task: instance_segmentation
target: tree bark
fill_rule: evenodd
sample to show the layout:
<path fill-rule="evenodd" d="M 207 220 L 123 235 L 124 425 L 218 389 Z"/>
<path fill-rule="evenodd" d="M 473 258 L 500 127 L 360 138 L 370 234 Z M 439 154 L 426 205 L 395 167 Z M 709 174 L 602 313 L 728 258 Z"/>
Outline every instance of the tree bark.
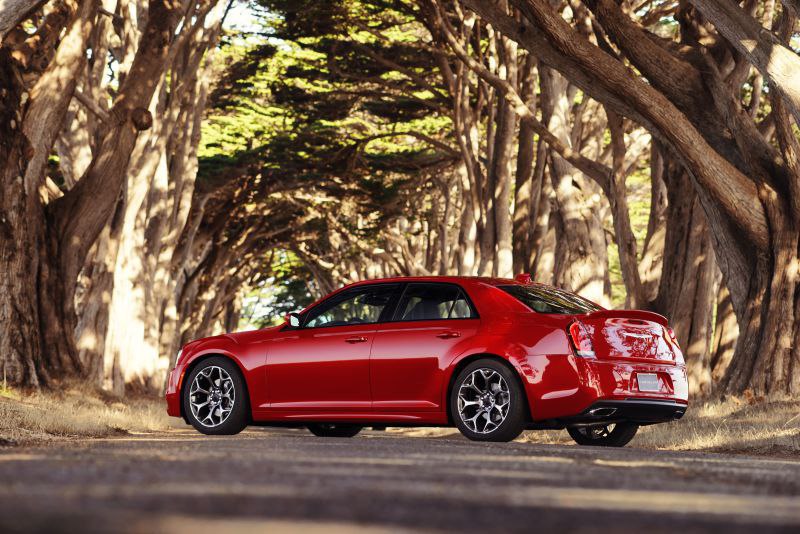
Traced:
<path fill-rule="evenodd" d="M 39 187 L 44 183 L 43 166 L 37 154 L 48 153 L 63 119 L 72 79 L 65 79 L 66 87 L 56 82 L 54 77 L 75 69 L 85 58 L 72 47 L 80 45 L 92 23 L 84 20 L 95 4 L 84 2 L 72 25 L 30 96 L 31 102 L 24 120 L 17 114 L 12 124 L 30 122 L 26 132 L 34 138 L 31 146 L 25 134 L 15 133 L 21 139 L 13 143 L 3 162 L 4 186 L 13 194 L 16 181 L 23 178 L 25 218 L 14 220 L 14 224 L 26 226 L 8 232 L 5 247 L 31 250 L 37 264 L 28 267 L 27 274 L 35 277 L 36 290 L 18 296 L 22 300 L 11 305 L 27 316 L 17 322 L 35 330 L 29 330 L 28 362 L 34 361 L 38 378 L 31 377 L 29 369 L 16 375 L 25 383 L 35 386 L 51 376 L 65 376 L 83 371 L 74 336 L 76 321 L 74 305 L 79 273 L 83 267 L 88 253 L 113 211 L 125 173 L 126 164 L 139 130 L 148 127 L 149 115 L 144 111 L 162 71 L 177 18 L 178 5 L 159 0 L 152 0 L 149 7 L 147 28 L 129 76 L 120 88 L 111 115 L 114 121 L 105 128 L 96 157 L 79 183 L 59 198 L 45 206 L 40 202 Z M 13 325 L 4 322 L 0 338 L 14 339 Z M 53 131 L 42 131 L 38 121 L 44 116 L 51 122 Z M 13 107 L 8 109 L 19 110 L 22 97 L 21 92 Z M 1 300 L 14 298 L 14 292 L 2 294 Z M 13 61 L 3 61 L 11 71 L 14 67 Z M 9 81 L 13 83 L 14 74 L 8 73 Z"/>
<path fill-rule="evenodd" d="M 33 11 L 46 2 L 43 0 L 0 0 L 0 45 L 9 32 L 27 17 Z"/>
<path fill-rule="evenodd" d="M 48 377 L 42 363 L 41 339 L 38 334 L 40 320 L 36 297 L 37 291 L 36 283 L 41 237 L 40 228 L 36 226 L 38 219 L 29 220 L 29 214 L 38 207 L 35 203 L 31 206 L 30 195 L 26 195 L 23 176 L 25 154 L 31 152 L 26 137 L 19 135 L 19 117 L 17 113 L 24 90 L 22 80 L 7 51 L 0 46 L 0 146 L 0 159 L 3 185 L 0 189 L 0 271 L 4 274 L 0 279 L 0 363 L 2 375 L 9 383 L 35 388 Z"/>
<path fill-rule="evenodd" d="M 727 40 L 730 44 L 746 57 L 785 99 L 786 103 L 798 124 L 800 124 L 800 56 L 793 50 L 781 42 L 776 36 L 748 14 L 736 3 L 731 0 L 690 0 Z"/>
<path fill-rule="evenodd" d="M 3 216 L 8 231 L 0 240 L 7 254 L 8 272 L 16 272 L 23 263 L 27 263 L 26 275 L 30 283 L 17 283 L 16 288 L 0 292 L 0 308 L 13 308 L 16 314 L 28 314 L 17 321 L 1 323 L 0 339 L 15 340 L 19 348 L 3 354 L 15 370 L 12 382 L 33 387 L 49 382 L 52 375 L 66 376 L 80 372 L 82 367 L 74 348 L 72 333 L 72 299 L 64 300 L 67 285 L 57 274 L 58 269 L 54 254 L 58 246 L 51 233 L 52 221 L 49 216 L 48 198 L 41 195 L 40 189 L 45 183 L 45 165 L 74 89 L 74 77 L 86 61 L 83 48 L 93 25 L 94 2 L 86 1 L 64 3 L 37 32 L 39 48 L 30 48 L 24 53 L 10 57 L 4 48 L 0 48 L 4 56 L 3 92 L 8 104 L 8 130 L 3 137 L 10 140 L 0 160 L 3 169 L 7 216 Z M 63 18 L 69 21 L 63 37 L 29 92 L 25 90 L 21 72 L 32 55 L 48 55 L 60 31 L 55 23 Z M 15 337 L 23 327 L 29 340 L 23 343 Z M 27 350 L 27 355 L 14 354 L 21 349 Z M 18 287 L 27 290 L 18 295 Z"/>

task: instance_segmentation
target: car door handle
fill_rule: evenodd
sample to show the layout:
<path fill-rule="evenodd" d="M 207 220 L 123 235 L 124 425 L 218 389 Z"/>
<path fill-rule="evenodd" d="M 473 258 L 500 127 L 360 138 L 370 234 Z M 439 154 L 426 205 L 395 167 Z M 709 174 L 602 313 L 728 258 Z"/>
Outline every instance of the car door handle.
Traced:
<path fill-rule="evenodd" d="M 444 339 L 457 338 L 461 336 L 460 332 L 456 331 L 446 331 L 448 332 L 444 332 L 437 334 L 437 337 Z"/>
<path fill-rule="evenodd" d="M 367 338 L 362 336 L 353 336 L 355 337 L 346 338 L 345 341 L 352 344 L 357 343 L 362 343 L 367 341 Z"/>

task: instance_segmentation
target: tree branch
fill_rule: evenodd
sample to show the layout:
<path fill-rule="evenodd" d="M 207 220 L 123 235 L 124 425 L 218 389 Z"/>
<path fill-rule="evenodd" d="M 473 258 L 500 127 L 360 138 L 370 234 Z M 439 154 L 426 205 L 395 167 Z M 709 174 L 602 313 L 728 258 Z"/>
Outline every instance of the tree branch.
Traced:
<path fill-rule="evenodd" d="M 437 23 L 451 48 L 459 59 L 471 70 L 477 74 L 494 88 L 510 103 L 513 110 L 520 120 L 528 123 L 537 134 L 554 150 L 563 158 L 575 167 L 598 183 L 603 190 L 608 194 L 609 182 L 612 171 L 607 167 L 582 155 L 566 145 L 560 140 L 542 123 L 536 117 L 535 112 L 525 103 L 512 85 L 506 80 L 495 74 L 468 54 L 456 37 L 454 31 L 435 0 L 431 0 Z"/>
<path fill-rule="evenodd" d="M 783 96 L 797 123 L 800 124 L 800 57 L 793 50 L 786 46 L 771 32 L 764 28 L 731 0 L 690 0 L 728 41 L 734 47 L 748 59 L 771 83 Z"/>
<path fill-rule="evenodd" d="M 768 249 L 768 229 L 764 209 L 758 198 L 755 184 L 711 147 L 687 118 L 671 101 L 653 87 L 629 72 L 623 64 L 602 51 L 578 33 L 543 0 L 512 0 L 532 27 L 520 23 L 499 10 L 491 0 L 464 0 L 468 5 L 496 28 L 513 38 L 535 55 L 542 40 L 550 41 L 548 54 L 557 54 L 552 64 L 542 55 L 542 60 L 561 72 L 594 98 L 643 125 L 669 142 L 681 158 L 700 188 L 716 201 L 732 222 L 743 230 L 752 244 L 763 250 Z M 633 108 L 633 114 L 626 113 Z"/>
<path fill-rule="evenodd" d="M 15 27 L 21 22 L 25 20 L 31 13 L 45 3 L 45 0 L 0 0 L 0 44 L 4 40 L 5 36 Z"/>
<path fill-rule="evenodd" d="M 78 102 L 79 102 L 89 111 L 99 118 L 102 122 L 107 123 L 110 121 L 110 114 L 101 108 L 99 104 L 78 89 L 74 90 L 74 96 Z"/>

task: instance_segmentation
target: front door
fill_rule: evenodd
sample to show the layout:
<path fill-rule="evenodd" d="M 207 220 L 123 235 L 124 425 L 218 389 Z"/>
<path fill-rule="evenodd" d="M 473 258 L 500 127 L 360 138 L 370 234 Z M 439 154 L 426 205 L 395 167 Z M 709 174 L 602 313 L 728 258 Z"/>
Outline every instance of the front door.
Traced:
<path fill-rule="evenodd" d="M 400 284 L 376 284 L 357 287 L 340 292 L 321 302 L 302 315 L 299 329 L 285 329 L 285 336 L 278 336 L 267 348 L 267 385 L 270 408 L 277 411 L 311 410 L 316 411 L 369 411 L 371 404 L 369 365 L 370 352 L 377 324 Z"/>
<path fill-rule="evenodd" d="M 404 291 L 391 321 L 378 325 L 373 343 L 371 361 L 371 379 L 373 395 L 373 408 L 380 412 L 407 411 L 443 411 L 444 368 L 461 352 L 478 329 L 479 323 L 476 312 L 460 287 L 455 283 L 408 283 Z"/>

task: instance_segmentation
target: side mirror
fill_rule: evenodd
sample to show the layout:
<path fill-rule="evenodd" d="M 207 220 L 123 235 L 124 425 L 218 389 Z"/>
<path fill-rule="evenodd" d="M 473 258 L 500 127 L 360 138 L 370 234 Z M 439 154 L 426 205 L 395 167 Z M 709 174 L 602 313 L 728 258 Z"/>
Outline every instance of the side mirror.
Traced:
<path fill-rule="evenodd" d="M 292 312 L 288 314 L 287 313 L 286 319 L 287 323 L 292 327 L 299 327 L 300 325 L 300 315 L 296 312 Z"/>

